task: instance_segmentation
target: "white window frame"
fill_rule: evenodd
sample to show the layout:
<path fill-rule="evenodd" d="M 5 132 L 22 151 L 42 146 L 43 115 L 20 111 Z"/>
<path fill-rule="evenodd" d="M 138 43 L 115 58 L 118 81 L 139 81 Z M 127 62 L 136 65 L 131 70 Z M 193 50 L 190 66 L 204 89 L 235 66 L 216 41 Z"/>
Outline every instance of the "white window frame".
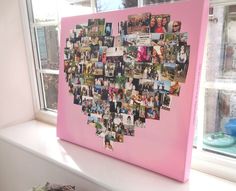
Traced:
<path fill-rule="evenodd" d="M 193 149 L 192 168 L 210 174 L 232 181 L 236 182 L 236 159 L 202 150 L 203 148 L 203 139 L 204 105 L 204 101 L 205 89 L 211 84 L 206 82 L 205 78 L 206 72 L 206 52 L 205 50 L 204 60 L 202 68 L 202 76 L 200 84 L 199 98 L 198 111 L 202 115 L 198 115 L 198 121 L 197 125 L 198 133 L 197 131 L 198 139 L 197 148 Z M 33 51 L 36 47 L 35 43 L 33 43 L 30 35 L 30 24 L 28 18 L 27 7 L 25 1 L 19 1 L 21 11 L 22 21 L 25 39 L 26 53 L 29 70 L 34 105 L 35 119 L 46 122 L 55 125 L 57 120 L 57 113 L 55 112 L 42 110 L 40 103 L 40 96 L 42 97 L 44 95 L 38 93 L 38 88 L 35 67 L 33 63 L 35 62 L 34 55 Z M 222 5 L 226 6 L 229 5 L 236 4 L 235 0 L 210 0 L 210 3 L 217 5 Z M 93 7 L 93 12 L 97 11 L 96 10 L 95 5 L 95 0 L 91 0 L 91 4 Z M 138 6 L 143 6 L 143 0 L 138 0 Z M 36 69 L 39 72 L 44 72 L 37 68 Z M 58 24 L 57 22 L 53 24 Z M 207 39 L 206 42 L 207 45 Z"/>

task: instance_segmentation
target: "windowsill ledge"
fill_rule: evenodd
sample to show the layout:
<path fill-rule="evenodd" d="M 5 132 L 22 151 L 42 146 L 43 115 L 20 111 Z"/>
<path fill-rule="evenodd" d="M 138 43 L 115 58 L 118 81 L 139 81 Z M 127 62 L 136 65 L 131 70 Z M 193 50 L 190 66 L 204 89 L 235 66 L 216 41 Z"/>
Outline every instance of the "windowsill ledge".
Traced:
<path fill-rule="evenodd" d="M 94 183 L 110 190 L 115 190 L 119 191 L 130 190 L 141 191 L 146 190 L 150 191 L 176 190 L 181 191 L 216 190 L 214 191 L 220 190 L 235 191 L 236 183 L 230 182 L 192 169 L 190 173 L 190 178 L 188 182 L 184 184 L 140 168 L 106 156 L 58 139 L 56 136 L 56 127 L 37 121 L 30 121 L 25 123 L 6 128 L 0 129 L 0 139 L 19 147 L 39 157 L 49 161 L 82 177 Z"/>

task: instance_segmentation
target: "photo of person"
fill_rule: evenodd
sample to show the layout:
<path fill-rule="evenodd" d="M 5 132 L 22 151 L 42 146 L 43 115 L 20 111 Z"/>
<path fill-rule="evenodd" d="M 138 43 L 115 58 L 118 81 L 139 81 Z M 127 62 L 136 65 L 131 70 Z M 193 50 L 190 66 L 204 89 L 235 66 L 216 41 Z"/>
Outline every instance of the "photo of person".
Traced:
<path fill-rule="evenodd" d="M 113 47 L 114 43 L 114 37 L 110 36 L 105 36 L 104 39 L 104 46 L 111 47 Z"/>
<path fill-rule="evenodd" d="M 145 111 L 145 116 L 147 119 L 151 119 L 160 120 L 160 107 L 155 107 L 157 108 L 151 107 L 147 107 Z"/>
<path fill-rule="evenodd" d="M 177 33 L 181 31 L 181 22 L 179 21 L 173 21 L 171 27 L 170 31 L 174 33 Z"/>
<path fill-rule="evenodd" d="M 188 46 L 184 44 L 180 44 L 178 48 L 176 63 L 177 67 L 176 68 L 177 71 L 176 72 L 175 79 L 173 80 L 181 82 L 185 82 L 187 74 L 189 62 L 189 52 L 190 46 Z"/>
<path fill-rule="evenodd" d="M 114 63 L 112 57 L 107 57 L 107 60 L 104 68 L 105 70 L 105 76 L 108 77 L 115 77 L 116 64 Z"/>
<path fill-rule="evenodd" d="M 165 20 L 163 23 L 163 17 L 160 15 L 152 15 L 150 21 L 149 28 L 150 26 L 150 32 L 153 33 L 165 33 L 166 31 L 166 30 L 163 24 L 164 24 L 168 26 L 168 24 Z M 166 16 L 165 19 L 166 21 Z"/>
<path fill-rule="evenodd" d="M 112 23 L 106 23 L 105 30 L 105 35 L 107 36 L 111 36 L 112 32 Z"/>
<path fill-rule="evenodd" d="M 128 35 L 128 26 L 127 21 L 120 21 L 122 22 L 118 22 L 118 32 L 121 36 Z"/>
<path fill-rule="evenodd" d="M 152 47 L 143 46 L 139 46 L 138 48 L 137 57 L 137 61 L 140 62 L 151 62 Z"/>
<path fill-rule="evenodd" d="M 170 20 L 170 15 L 166 14 L 162 14 L 164 15 L 161 15 L 162 19 L 162 25 L 164 28 L 166 32 L 170 32 L 168 31 L 168 27 Z"/>
<path fill-rule="evenodd" d="M 172 100 L 170 95 L 168 94 L 163 94 L 163 102 L 161 108 L 162 109 L 169 111 L 171 108 L 171 100 Z"/>

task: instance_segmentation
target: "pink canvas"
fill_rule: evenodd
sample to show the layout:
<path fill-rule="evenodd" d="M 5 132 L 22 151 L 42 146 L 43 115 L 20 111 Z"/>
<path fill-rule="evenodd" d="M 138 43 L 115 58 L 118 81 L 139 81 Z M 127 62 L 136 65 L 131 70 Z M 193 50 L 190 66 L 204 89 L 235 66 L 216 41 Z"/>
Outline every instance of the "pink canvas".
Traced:
<path fill-rule="evenodd" d="M 188 181 L 191 160 L 193 137 L 194 133 L 196 108 L 199 80 L 203 54 L 206 29 L 208 18 L 208 1 L 204 0 L 187 0 L 174 3 L 148 6 L 139 8 L 132 8 L 124 10 L 87 15 L 64 18 L 61 21 L 61 35 L 60 58 L 59 90 L 58 109 L 57 134 L 59 138 L 101 153 L 164 175 L 182 182 Z M 87 116 L 82 113 L 81 106 L 73 104 L 73 96 L 68 92 L 69 88 L 64 71 L 64 49 L 66 46 L 66 40 L 70 35 L 70 31 L 78 24 L 83 24 L 87 23 L 89 19 L 105 18 L 106 22 L 112 23 L 113 36 L 118 36 L 118 22 L 123 21 L 128 19 L 128 15 L 135 15 L 149 12 L 154 15 L 167 14 L 171 15 L 171 20 L 181 21 L 181 32 L 188 32 L 188 45 L 190 45 L 189 67 L 185 82 L 181 84 L 181 91 L 179 96 L 173 96 L 170 111 L 165 110 L 161 110 L 161 116 L 160 120 L 146 119 L 146 128 L 135 128 L 135 136 L 126 136 L 123 143 L 113 142 L 113 150 L 106 150 L 100 137 L 96 136 L 95 129 L 89 124 L 87 124 Z"/>

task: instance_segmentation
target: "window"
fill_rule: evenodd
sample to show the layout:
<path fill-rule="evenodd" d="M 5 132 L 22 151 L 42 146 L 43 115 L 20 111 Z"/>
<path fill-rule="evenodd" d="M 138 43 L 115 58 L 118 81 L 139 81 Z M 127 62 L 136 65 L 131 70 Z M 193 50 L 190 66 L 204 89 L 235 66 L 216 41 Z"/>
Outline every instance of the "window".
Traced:
<path fill-rule="evenodd" d="M 232 158 L 236 158 L 236 87 L 236 6 L 235 0 L 211 0 L 211 7 L 209 11 L 209 18 L 205 61 L 203 65 L 199 97 L 198 112 L 194 145 L 197 150 L 202 151 L 212 152 Z M 44 110 L 57 111 L 58 72 L 59 64 L 58 56 L 59 44 L 59 21 L 61 17 L 107 11 L 153 4 L 158 3 L 169 3 L 181 0 L 113 0 L 111 4 L 109 0 L 27 0 L 27 4 L 34 52 L 38 91 L 40 103 L 40 109 Z"/>
<path fill-rule="evenodd" d="M 207 55 L 206 64 L 204 68 L 205 72 L 203 75 L 202 92 L 203 102 L 205 103 L 202 109 L 203 113 L 203 124 L 200 124 L 204 127 L 202 136 L 200 139 L 202 145 L 201 147 L 205 150 L 233 157 L 236 157 L 236 146 L 235 142 L 236 132 L 236 76 L 236 36 L 236 2 L 229 5 L 212 3 L 212 6 L 210 10 L 208 34 Z"/>

